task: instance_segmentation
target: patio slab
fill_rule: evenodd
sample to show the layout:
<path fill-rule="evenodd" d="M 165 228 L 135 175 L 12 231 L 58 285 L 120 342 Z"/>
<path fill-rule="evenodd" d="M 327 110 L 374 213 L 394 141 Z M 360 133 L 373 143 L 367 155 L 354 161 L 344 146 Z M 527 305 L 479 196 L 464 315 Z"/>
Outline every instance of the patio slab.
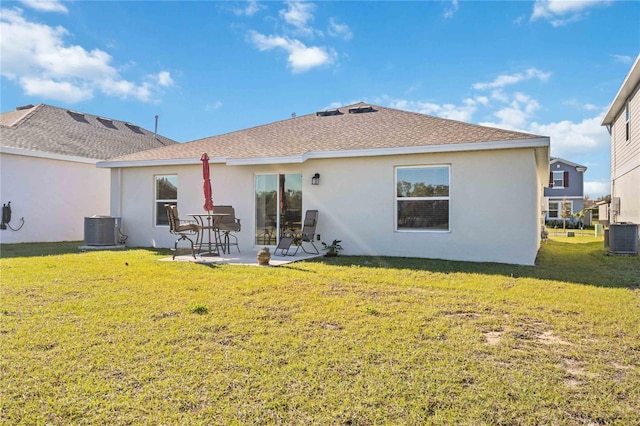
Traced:
<path fill-rule="evenodd" d="M 244 250 L 239 253 L 237 251 L 227 254 L 221 253 L 220 256 L 206 256 L 196 255 L 196 259 L 187 251 L 181 250 L 181 254 L 177 255 L 174 261 L 171 257 L 159 259 L 162 261 L 191 262 L 205 264 L 232 264 L 241 265 L 258 266 L 257 255 L 259 248 L 252 250 Z M 322 254 L 309 254 L 305 253 L 301 250 L 294 256 L 277 256 L 273 254 L 273 249 L 269 249 L 272 252 L 269 266 L 278 266 L 294 262 L 322 256 Z"/>

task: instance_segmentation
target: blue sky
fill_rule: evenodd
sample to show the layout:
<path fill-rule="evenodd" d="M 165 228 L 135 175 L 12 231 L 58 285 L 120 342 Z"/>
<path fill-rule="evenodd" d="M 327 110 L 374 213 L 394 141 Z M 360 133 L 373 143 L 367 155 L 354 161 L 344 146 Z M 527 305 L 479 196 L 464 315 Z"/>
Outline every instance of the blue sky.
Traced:
<path fill-rule="evenodd" d="M 551 136 L 551 154 L 587 166 L 585 192 L 593 198 L 609 193 L 609 137 L 600 122 L 640 50 L 640 1 L 429 1 L 395 2 L 339 1 L 303 2 L 63 1 L 2 1 L 0 20 L 1 111 L 9 111 L 20 105 L 44 103 L 134 123 L 153 131 L 155 114 L 159 116 L 159 133 L 182 142 L 246 128 L 359 101 L 469 122 Z"/>

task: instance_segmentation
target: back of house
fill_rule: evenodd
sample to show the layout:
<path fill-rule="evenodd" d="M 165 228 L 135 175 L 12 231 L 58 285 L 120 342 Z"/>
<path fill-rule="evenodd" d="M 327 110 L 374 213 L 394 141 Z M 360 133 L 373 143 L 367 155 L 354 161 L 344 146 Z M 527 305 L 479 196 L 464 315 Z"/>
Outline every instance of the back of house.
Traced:
<path fill-rule="evenodd" d="M 169 232 L 164 204 L 177 204 L 182 217 L 203 212 L 203 171 L 200 159 L 203 153 L 208 153 L 214 205 L 234 205 L 236 216 L 242 220 L 242 231 L 236 234 L 242 250 L 257 250 L 264 245 L 275 248 L 281 236 L 300 229 L 305 211 L 318 210 L 316 243 L 340 240 L 347 255 L 399 256 L 526 264 L 533 264 L 539 247 L 541 227 L 544 219 L 541 202 L 549 173 L 549 137 L 487 127 L 374 105 L 358 103 L 185 143 L 133 154 L 98 163 L 98 167 L 111 169 L 114 194 L 111 215 L 123 218 L 130 246 L 172 247 L 175 239 Z"/>

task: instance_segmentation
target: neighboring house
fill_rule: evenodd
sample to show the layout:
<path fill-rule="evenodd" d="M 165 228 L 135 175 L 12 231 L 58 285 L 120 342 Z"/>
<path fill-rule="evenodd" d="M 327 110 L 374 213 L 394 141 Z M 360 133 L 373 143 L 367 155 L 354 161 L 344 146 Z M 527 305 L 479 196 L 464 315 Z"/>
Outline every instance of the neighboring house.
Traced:
<path fill-rule="evenodd" d="M 0 202 L 4 205 L 10 202 L 13 214 L 10 226 L 17 230 L 24 217 L 24 225 L 17 232 L 8 228 L 0 231 L 0 243 L 72 241 L 84 239 L 84 217 L 96 215 L 108 215 L 110 211 L 110 172 L 96 167 L 97 161 L 158 147 L 176 144 L 173 140 L 158 136 L 136 125 L 43 104 L 19 107 L 15 110 L 0 114 Z"/>
<path fill-rule="evenodd" d="M 611 196 L 610 215 L 611 223 L 630 222 L 640 225 L 640 97 L 638 93 L 640 86 L 640 54 L 635 61 L 602 121 L 602 125 L 606 126 L 611 136 Z"/>
<path fill-rule="evenodd" d="M 587 169 L 587 167 L 559 158 L 552 157 L 550 163 L 548 188 L 544 188 L 544 195 L 547 199 L 547 206 L 546 221 L 567 221 L 576 222 L 574 214 L 583 210 L 584 206 L 584 173 Z M 562 218 L 563 206 L 565 202 L 569 208 L 570 217 L 566 218 Z"/>
<path fill-rule="evenodd" d="M 603 226 L 608 227 L 610 223 L 610 200 L 602 200 L 604 201 L 596 202 L 596 206 L 598 210 L 598 223 L 602 224 Z"/>
<path fill-rule="evenodd" d="M 98 163 L 98 167 L 112 169 L 112 215 L 121 217 L 131 246 L 172 247 L 176 238 L 169 233 L 164 203 L 177 203 L 181 219 L 188 219 L 188 213 L 203 213 L 201 153 L 209 154 L 214 204 L 232 204 L 243 225 L 238 237 L 241 251 L 274 244 L 283 231 L 299 226 L 304 210 L 318 209 L 319 218 L 316 230 L 320 241 L 341 240 L 345 254 L 414 257 L 526 264 L 534 264 L 540 241 L 542 198 L 549 174 L 549 138 L 476 125 L 409 112 L 359 103 L 195 141 L 137 153 Z"/>

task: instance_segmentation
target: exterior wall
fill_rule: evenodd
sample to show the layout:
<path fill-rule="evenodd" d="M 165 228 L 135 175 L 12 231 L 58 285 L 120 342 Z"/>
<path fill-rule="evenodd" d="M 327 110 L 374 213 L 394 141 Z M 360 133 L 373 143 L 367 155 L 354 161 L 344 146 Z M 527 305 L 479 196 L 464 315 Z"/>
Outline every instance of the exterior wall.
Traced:
<path fill-rule="evenodd" d="M 640 224 L 640 166 L 635 168 L 631 171 L 617 178 L 614 183 L 614 188 L 613 197 L 620 197 L 620 211 L 615 217 L 615 222 L 628 222 Z"/>
<path fill-rule="evenodd" d="M 568 165 L 559 161 L 550 165 L 550 172 L 556 172 L 560 171 L 569 173 L 569 186 L 564 188 L 550 187 L 552 188 L 545 188 L 544 192 L 545 196 L 551 199 L 556 199 L 566 197 L 577 197 L 582 198 L 584 194 L 584 172 L 578 172 L 574 166 Z"/>
<path fill-rule="evenodd" d="M 606 203 L 602 204 L 598 204 L 598 221 L 599 223 L 605 225 L 603 226 L 608 226 L 610 222 L 610 216 L 609 218 L 610 210 L 610 203 Z"/>
<path fill-rule="evenodd" d="M 551 203 L 556 202 L 560 203 L 560 209 L 562 204 L 565 200 L 570 202 L 572 206 L 572 215 L 583 210 L 584 206 L 584 201 L 583 197 L 574 197 L 554 198 L 548 197 L 548 204 Z M 566 220 L 561 217 L 555 218 L 549 216 L 549 212 L 547 212 L 546 220 L 553 221 L 559 221 Z M 571 222 L 577 222 L 577 218 L 573 217 L 566 219 Z"/>
<path fill-rule="evenodd" d="M 576 213 L 580 211 L 584 208 L 584 172 L 579 172 L 575 166 L 567 164 L 561 161 L 557 161 L 550 165 L 550 172 L 568 172 L 569 187 L 548 187 L 544 188 L 544 194 L 548 199 L 549 203 L 557 202 L 561 203 L 566 200 L 572 203 L 572 213 Z M 548 212 L 545 220 L 553 221 L 564 220 L 560 217 L 556 218 L 550 217 Z M 577 221 L 573 217 L 567 220 L 573 222 Z"/>
<path fill-rule="evenodd" d="M 538 176 L 533 148 L 473 152 L 405 155 L 357 158 L 309 160 L 305 163 L 261 166 L 233 166 L 211 164 L 211 174 L 214 203 L 234 205 L 237 217 L 242 218 L 242 230 L 238 236 L 241 250 L 254 248 L 254 174 L 259 173 L 278 173 L 297 172 L 303 175 L 303 210 L 319 209 L 319 221 L 316 231 L 324 242 L 340 239 L 347 255 L 372 255 L 416 257 L 523 264 L 533 264 L 539 247 L 541 199 L 542 188 L 546 183 Z M 114 169 L 112 181 L 120 184 L 121 194 L 111 199 L 122 200 L 121 207 L 115 206 L 111 214 L 123 217 L 123 232 L 130 236 L 126 244 L 134 246 L 172 247 L 176 238 L 169 234 L 167 226 L 157 227 L 153 225 L 154 175 L 176 173 L 178 177 L 178 206 L 182 220 L 187 218 L 187 213 L 203 211 L 201 166 L 186 166 L 142 167 Z M 450 232 L 395 232 L 395 166 L 450 165 Z M 320 186 L 311 186 L 311 176 L 317 172 L 321 175 Z"/>
<path fill-rule="evenodd" d="M 612 212 L 612 222 L 631 222 L 640 224 L 640 96 L 638 92 L 640 86 L 637 86 L 629 99 L 630 120 L 629 121 L 630 127 L 629 131 L 630 137 L 627 142 L 626 137 L 626 125 L 625 108 L 622 109 L 611 127 L 611 161 L 612 197 L 620 197 L 620 212 Z"/>
<path fill-rule="evenodd" d="M 84 217 L 95 215 L 108 215 L 110 190 L 109 171 L 96 168 L 95 163 L 65 161 L 2 153 L 0 157 L 0 203 L 5 204 L 11 201 L 12 213 L 11 225 L 15 228 L 21 223 L 20 218 L 24 217 L 24 225 L 20 230 L 15 232 L 9 229 L 0 231 L 0 242 L 5 243 L 74 241 L 84 240 Z"/>

